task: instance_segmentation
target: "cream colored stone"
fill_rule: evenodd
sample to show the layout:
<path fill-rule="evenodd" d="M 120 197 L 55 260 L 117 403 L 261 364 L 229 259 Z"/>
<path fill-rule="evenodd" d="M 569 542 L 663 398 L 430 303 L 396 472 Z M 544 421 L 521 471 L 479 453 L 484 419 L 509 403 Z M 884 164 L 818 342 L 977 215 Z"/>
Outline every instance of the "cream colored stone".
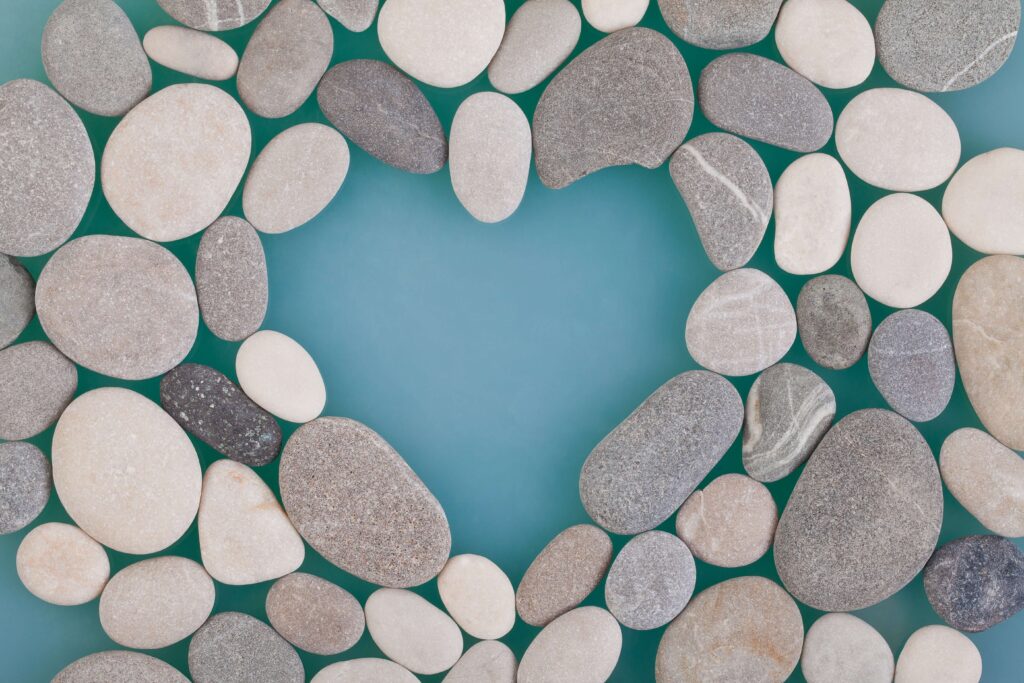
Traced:
<path fill-rule="evenodd" d="M 897 662 L 894 683 L 979 683 L 982 673 L 982 658 L 976 646 L 964 635 L 953 629 L 943 625 L 930 625 L 915 631 L 906 642 Z"/>
<path fill-rule="evenodd" d="M 417 674 L 432 675 L 448 670 L 458 661 L 463 651 L 463 638 L 458 626 L 448 615 L 415 593 L 402 589 L 380 588 L 368 598 L 365 605 L 366 625 L 374 642 L 387 657 Z"/>
<path fill-rule="evenodd" d="M 963 427 L 949 435 L 943 443 L 940 453 L 940 471 L 944 482 L 952 495 L 990 531 L 1005 537 L 1024 537 L 1024 459 L 981 430 Z"/>
<path fill-rule="evenodd" d="M 444 678 L 443 683 L 516 683 L 518 664 L 515 655 L 508 646 L 496 640 L 484 640 L 470 647 Z"/>
<path fill-rule="evenodd" d="M 57 605 L 67 606 L 83 604 L 92 600 L 100 595 L 110 575 L 110 567 L 106 552 L 101 545 L 75 526 L 59 523 L 46 523 L 35 528 L 26 535 L 19 546 L 16 557 L 16 568 L 20 580 L 31 593 L 42 600 Z"/>
<path fill-rule="evenodd" d="M 143 47 L 150 59 L 170 69 L 198 78 L 222 82 L 235 76 L 239 61 L 238 56 L 230 46 L 219 38 L 208 33 L 180 26 L 167 25 L 155 27 L 146 33 L 143 40 Z"/>
<path fill-rule="evenodd" d="M 388 660 L 376 658 L 363 658 L 334 663 L 319 671 L 313 678 L 311 683 L 418 683 L 418 679 L 404 667 Z"/>
<path fill-rule="evenodd" d="M 274 331 L 263 330 L 249 337 L 240 347 L 236 356 L 236 372 L 240 386 L 251 399 L 267 411 L 284 420 L 299 423 L 311 421 L 321 414 L 326 402 L 326 387 L 316 363 L 304 348 L 287 336 Z"/>
<path fill-rule="evenodd" d="M 513 15 L 507 26 L 501 45 L 488 67 L 489 80 L 496 90 L 509 94 L 525 92 L 538 85 L 555 71 L 570 55 L 578 43 L 582 24 L 579 12 L 570 0 L 526 0 Z"/>
<path fill-rule="evenodd" d="M 609 612 L 598 607 L 590 606 L 575 609 L 560 616 L 545 627 L 534 639 L 524 654 L 518 670 L 517 683 L 603 683 L 610 677 L 618 662 L 622 646 L 622 634 L 620 625 Z"/>
<path fill-rule="evenodd" d="M 819 618 L 808 631 L 805 637 L 800 669 L 808 683 L 891 683 L 894 675 L 894 657 L 888 644 L 878 631 L 864 621 L 850 614 L 842 613 L 828 613 Z"/>
<path fill-rule="evenodd" d="M 829 88 L 849 88 L 864 82 L 872 71 L 875 61 L 875 42 L 872 27 L 858 8 L 846 0 L 788 0 L 782 7 L 775 25 L 775 41 L 781 55 L 788 66 L 818 85 Z"/>
<path fill-rule="evenodd" d="M 641 21 L 649 6 L 649 0 L 582 0 L 583 13 L 587 21 L 596 29 L 605 33 L 609 33 L 637 25 Z"/>
<path fill-rule="evenodd" d="M 813 153 L 799 158 L 790 164 L 779 178 L 774 190 L 775 241 L 774 248 L 776 262 L 781 269 L 791 274 L 807 275 L 825 272 L 834 266 L 843 255 L 850 233 L 852 213 L 850 191 L 845 174 L 839 162 L 827 154 Z"/>
<path fill-rule="evenodd" d="M 951 232 L 972 248 L 986 254 L 1024 254 L 1024 149 L 1000 148 L 972 158 L 959 169 L 946 187 L 942 203 L 942 214 Z"/>
<path fill-rule="evenodd" d="M 515 592 L 510 581 L 501 568 L 487 558 L 478 555 L 464 554 L 450 558 L 437 578 L 438 588 L 442 602 L 451 616 L 469 635 L 482 640 L 496 640 L 507 634 L 515 624 L 516 613 L 515 604 Z"/>

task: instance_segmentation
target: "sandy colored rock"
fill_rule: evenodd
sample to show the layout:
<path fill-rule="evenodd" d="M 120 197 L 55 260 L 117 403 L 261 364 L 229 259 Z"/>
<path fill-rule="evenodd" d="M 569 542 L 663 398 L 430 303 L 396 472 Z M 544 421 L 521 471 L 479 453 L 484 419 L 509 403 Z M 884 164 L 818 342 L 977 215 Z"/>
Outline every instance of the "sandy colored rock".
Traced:
<path fill-rule="evenodd" d="M 36 527 L 21 540 L 16 557 L 16 566 L 19 579 L 30 592 L 41 600 L 61 606 L 80 605 L 99 597 L 110 575 L 109 561 L 103 547 L 75 526 L 59 523 L 46 523 Z"/>
<path fill-rule="evenodd" d="M 217 37 L 189 28 L 171 25 L 154 27 L 145 34 L 142 44 L 149 58 L 167 68 L 198 78 L 216 81 L 228 80 L 234 76 L 237 70 L 239 59 L 233 48 Z"/>
<path fill-rule="evenodd" d="M 255 333 L 261 326 L 267 311 L 269 288 L 266 258 L 259 236 L 247 221 L 233 216 L 225 216 L 214 222 L 203 234 L 196 257 L 195 284 L 198 302 L 204 323 L 216 336 L 227 341 L 241 341 Z"/>
<path fill-rule="evenodd" d="M 249 683 L 256 681 L 279 683 L 303 683 L 305 676 L 304 668 L 296 651 L 267 624 L 249 615 L 237 612 L 221 612 L 210 618 L 193 636 L 188 649 L 188 668 L 194 683 Z"/>
<path fill-rule="evenodd" d="M 779 178 L 774 190 L 775 239 L 774 252 L 776 262 L 782 270 L 795 275 L 810 275 L 827 271 L 837 263 L 845 251 L 850 232 L 852 215 L 850 190 L 842 167 L 834 157 L 826 154 L 815 153 L 800 157 L 789 165 Z"/>
<path fill-rule="evenodd" d="M 621 627 L 610 613 L 598 607 L 590 606 L 575 609 L 559 617 L 546 626 L 534 639 L 524 654 L 518 670 L 517 683 L 602 683 L 609 679 L 618 662 L 622 647 Z"/>
<path fill-rule="evenodd" d="M 809 356 L 818 364 L 827 368 L 841 370 L 852 366 L 862 357 L 867 348 L 872 331 L 872 321 L 866 298 L 854 282 L 840 275 L 824 275 L 812 279 L 805 283 L 798 296 L 796 311 L 800 339 Z"/>
<path fill-rule="evenodd" d="M 363 610 L 358 600 L 347 591 L 326 580 L 307 573 L 295 572 L 276 581 L 267 594 L 266 609 L 268 619 L 276 631 L 297 648 L 319 655 L 336 655 L 349 649 L 357 643 L 364 632 L 365 622 Z"/>
<path fill-rule="evenodd" d="M 942 202 L 942 215 L 952 233 L 971 248 L 986 254 L 1024 254 L 1024 149 L 1001 148 L 974 157 L 962 166 L 954 175 L 945 189 Z"/>
<path fill-rule="evenodd" d="M 665 21 L 674 33 L 688 43 L 708 49 L 721 50 L 745 47 L 761 41 L 770 32 L 783 0 L 659 0 L 658 4 Z"/>
<path fill-rule="evenodd" d="M 41 341 L 31 341 L 0 350 L 0 438 L 12 441 L 30 438 L 42 432 L 55 422 L 74 395 L 77 385 L 77 370 L 74 364 L 49 343 Z"/>
<path fill-rule="evenodd" d="M 468 649 L 444 678 L 443 683 L 516 683 L 518 664 L 514 653 L 502 642 L 490 640 L 477 643 Z"/>
<path fill-rule="evenodd" d="M 648 8 L 649 0 L 582 0 L 582 9 L 587 22 L 596 29 L 605 33 L 611 33 L 619 30 L 637 25 L 642 19 Z"/>
<path fill-rule="evenodd" d="M 51 465 L 45 455 L 34 445 L 22 442 L 0 443 L 0 535 L 15 532 L 25 527 L 37 518 L 48 502 L 52 488 Z"/>
<path fill-rule="evenodd" d="M 35 314 L 34 294 L 35 282 L 31 275 L 16 258 L 0 254 L 0 350 L 17 339 L 27 326 Z"/>
<path fill-rule="evenodd" d="M 893 654 L 886 640 L 869 624 L 853 615 L 842 613 L 830 613 L 822 616 L 807 630 L 801 658 L 801 671 L 808 683 L 892 683 L 895 667 Z"/>
<path fill-rule="evenodd" d="M 366 600 L 365 611 L 367 628 L 374 642 L 387 657 L 415 673 L 429 675 L 449 670 L 463 654 L 463 638 L 458 626 L 449 616 L 420 596 L 408 590 L 387 588 L 380 588 Z"/>
<path fill-rule="evenodd" d="M 970 639 L 951 628 L 941 625 L 929 625 L 915 631 L 906 642 L 899 656 L 895 673 L 895 683 L 931 683 L 940 680 L 950 683 L 979 683 L 982 672 L 982 659 L 979 651 Z"/>
<path fill-rule="evenodd" d="M 981 430 L 963 427 L 949 435 L 943 443 L 940 453 L 940 470 L 943 480 L 953 497 L 988 529 L 1002 536 L 1013 537 L 1024 537 L 1024 459 Z"/>
<path fill-rule="evenodd" d="M 376 658 L 363 658 L 334 663 L 324 668 L 313 677 L 311 683 L 364 683 L 369 680 L 375 683 L 417 683 L 418 679 L 413 674 L 403 667 L 389 660 Z"/>
<path fill-rule="evenodd" d="M 197 30 L 208 31 L 222 31 L 241 27 L 253 21 L 265 11 L 272 0 L 156 0 L 162 9 L 178 21 Z"/>
<path fill-rule="evenodd" d="M 314 419 L 321 414 L 326 402 L 326 387 L 316 363 L 306 350 L 289 337 L 271 330 L 261 330 L 245 340 L 237 352 L 235 366 L 239 384 L 245 393 L 258 405 L 274 415 L 289 422 L 304 423 Z"/>
<path fill-rule="evenodd" d="M 318 4 L 323 11 L 338 21 L 349 30 L 355 32 L 362 32 L 369 28 L 376 16 L 379 0 L 317 0 Z"/>
<path fill-rule="evenodd" d="M 538 85 L 555 71 L 570 55 L 577 45 L 581 31 L 581 21 L 579 12 L 570 0 L 527 0 L 515 12 L 507 25 L 502 42 L 488 68 L 489 80 L 496 90 L 509 94 L 515 94 L 527 91 Z"/>
<path fill-rule="evenodd" d="M 156 658 L 136 652 L 126 651 L 106 651 L 89 655 L 73 662 L 58 673 L 51 683 L 92 683 L 99 681 L 106 683 L 189 683 L 188 679 L 171 666 Z"/>
<path fill-rule="evenodd" d="M 781 56 L 788 66 L 818 85 L 829 88 L 848 88 L 859 85 L 868 78 L 875 64 L 875 41 L 871 25 L 859 9 L 846 0 L 793 0 L 782 5 L 775 27 L 775 41 Z"/>
<path fill-rule="evenodd" d="M 493 561 L 478 555 L 464 554 L 450 558 L 437 578 L 438 591 L 445 608 L 459 626 L 470 635 L 481 640 L 496 640 L 506 635 L 514 626 L 516 617 L 515 592 L 506 574 Z"/>
<path fill-rule="evenodd" d="M 682 506 L 676 520 L 676 532 L 696 557 L 709 564 L 724 567 L 736 567 L 748 565 L 761 558 L 771 546 L 778 519 L 778 510 L 769 490 L 762 484 L 741 474 L 726 474 L 714 479 L 703 489 L 694 492 Z"/>
<path fill-rule="evenodd" d="M 664 626 L 679 614 L 692 596 L 696 580 L 696 569 L 692 554 L 685 544 L 677 537 L 663 531 L 649 531 L 634 537 L 622 548 L 610 568 L 605 587 L 605 601 L 609 610 L 622 625 L 637 630 L 649 630 Z"/>

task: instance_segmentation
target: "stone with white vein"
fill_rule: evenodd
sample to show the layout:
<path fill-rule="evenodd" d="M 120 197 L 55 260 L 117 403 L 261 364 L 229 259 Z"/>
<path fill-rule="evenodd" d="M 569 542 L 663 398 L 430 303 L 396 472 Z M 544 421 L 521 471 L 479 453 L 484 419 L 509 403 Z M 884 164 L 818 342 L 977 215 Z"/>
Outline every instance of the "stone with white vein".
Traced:
<path fill-rule="evenodd" d="M 222 81 L 232 78 L 237 70 L 239 59 L 233 48 L 222 40 L 207 33 L 180 26 L 167 25 L 155 27 L 147 32 L 143 39 L 143 47 L 150 59 L 170 69 L 198 78 L 216 81 Z"/>
<path fill-rule="evenodd" d="M 102 546 L 76 526 L 60 523 L 46 523 L 36 527 L 23 538 L 18 548 L 15 563 L 19 579 L 30 592 L 40 599 L 53 604 L 64 606 L 80 605 L 97 598 L 101 593 L 110 575 L 110 566 L 106 552 Z"/>
<path fill-rule="evenodd" d="M 611 33 L 629 27 L 637 25 L 642 19 L 648 8 L 649 0 L 582 0 L 583 13 L 588 23 L 596 29 L 605 33 Z"/>
<path fill-rule="evenodd" d="M 500 46 L 488 68 L 488 77 L 495 89 L 508 94 L 516 94 L 532 89 L 553 73 L 569 56 L 577 45 L 581 31 L 581 21 L 579 12 L 570 0 L 526 0 L 513 15 L 509 22 Z"/>
<path fill-rule="evenodd" d="M 326 388 L 318 367 L 313 359 L 305 349 L 290 337 L 271 330 L 261 330 L 245 340 L 237 352 L 235 366 L 239 384 L 245 393 L 258 405 L 274 415 L 289 422 L 304 423 L 314 419 L 322 413 L 326 402 Z"/>
<path fill-rule="evenodd" d="M 790 0 L 782 6 L 775 26 L 775 41 L 783 60 L 793 69 L 813 82 L 823 87 L 841 89 L 859 85 L 868 78 L 875 64 L 875 41 L 871 25 L 858 8 L 846 0 Z"/>
<path fill-rule="evenodd" d="M 365 611 L 367 628 L 375 644 L 391 659 L 417 674 L 432 675 L 448 670 L 456 663 L 463 653 L 463 638 L 458 626 L 448 615 L 417 594 L 404 589 L 380 588 L 366 600 Z"/>
<path fill-rule="evenodd" d="M 962 166 L 954 175 L 945 189 L 942 201 L 942 215 L 952 233 L 971 248 L 986 254 L 1024 254 L 1024 150 L 1012 148 L 1001 148 L 974 157 Z"/>
<path fill-rule="evenodd" d="M 843 168 L 834 157 L 821 153 L 814 153 L 797 158 L 783 172 L 775 186 L 774 195 L 775 236 L 774 249 L 776 263 L 783 270 L 794 275 L 810 275 L 827 271 L 837 263 L 845 251 L 851 229 L 852 211 L 850 190 Z"/>
<path fill-rule="evenodd" d="M 159 5 L 176 20 L 194 29 L 205 31 L 223 31 L 238 28 L 252 22 L 262 14 L 270 4 L 272 0 L 157 0 Z"/>
<path fill-rule="evenodd" d="M 324 12 L 338 21 L 349 30 L 355 32 L 362 32 L 369 28 L 375 18 L 379 4 L 379 0 L 317 0 L 318 4 Z"/>

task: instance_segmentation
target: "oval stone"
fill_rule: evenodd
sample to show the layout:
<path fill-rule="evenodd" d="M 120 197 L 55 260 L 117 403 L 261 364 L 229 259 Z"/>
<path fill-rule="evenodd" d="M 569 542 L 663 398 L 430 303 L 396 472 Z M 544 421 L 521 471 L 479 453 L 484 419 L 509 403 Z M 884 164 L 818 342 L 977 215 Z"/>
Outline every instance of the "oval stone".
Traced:
<path fill-rule="evenodd" d="M 559 617 L 546 626 L 532 641 L 524 654 L 518 670 L 517 683 L 602 683 L 609 679 L 618 662 L 622 646 L 621 627 L 610 613 L 598 607 L 590 606 L 575 609 Z"/>
<path fill-rule="evenodd" d="M 774 191 L 775 240 L 774 253 L 776 262 L 781 269 L 794 275 L 809 275 L 827 271 L 837 263 L 845 251 L 850 232 L 852 215 L 851 196 L 845 173 L 837 160 L 828 154 L 814 153 L 800 157 L 789 165 L 779 178 Z"/>
<path fill-rule="evenodd" d="M 98 680 L 107 683 L 189 683 L 188 679 L 172 667 L 161 660 L 141 653 L 128 651 L 106 651 L 89 655 L 73 662 L 58 673 L 51 683 L 93 683 Z"/>
<path fill-rule="evenodd" d="M 19 579 L 32 594 L 46 602 L 63 606 L 81 605 L 99 597 L 110 575 L 110 567 L 106 552 L 102 546 L 77 527 L 61 523 L 46 523 L 33 528 L 21 541 L 16 556 L 16 567 Z"/>
<path fill-rule="evenodd" d="M 679 614 L 692 596 L 696 580 L 696 569 L 692 554 L 685 544 L 672 534 L 660 531 L 649 531 L 634 537 L 620 551 L 609 571 L 605 588 L 605 601 L 609 610 L 622 625 L 637 630 L 649 630 L 664 626 Z"/>
<path fill-rule="evenodd" d="M 270 330 L 261 330 L 245 340 L 237 352 L 235 364 L 239 384 L 248 397 L 268 412 L 288 422 L 304 423 L 314 419 L 321 414 L 326 402 L 326 390 L 323 379 L 315 362 L 305 349 L 286 335 Z"/>
<path fill-rule="evenodd" d="M 508 647 L 499 641 L 490 640 L 477 643 L 468 649 L 445 677 L 442 683 L 516 683 L 518 664 L 515 655 Z"/>
<path fill-rule="evenodd" d="M 276 683 L 303 683 L 305 679 L 304 667 L 296 651 L 267 624 L 251 616 L 237 612 L 224 612 L 213 615 L 193 636 L 188 649 L 188 667 L 194 683 L 250 683 L 254 681 L 272 681 Z"/>
<path fill-rule="evenodd" d="M 505 636 L 514 627 L 516 616 L 515 592 L 506 574 L 493 561 L 478 555 L 464 554 L 450 558 L 437 578 L 438 591 L 443 604 L 457 624 L 470 635 L 481 640 L 493 640 Z"/>
<path fill-rule="evenodd" d="M 940 453 L 940 471 L 944 482 L 954 498 L 988 529 L 1002 536 L 1024 537 L 1024 459 L 981 430 L 963 427 L 949 435 L 943 443 Z"/>
<path fill-rule="evenodd" d="M 170 69 L 198 78 L 217 81 L 228 80 L 235 75 L 239 62 L 237 54 L 228 44 L 216 37 L 196 30 L 179 26 L 168 25 L 152 28 L 143 37 L 143 47 L 150 59 Z"/>
<path fill-rule="evenodd" d="M 153 558 L 130 565 L 113 576 L 104 588 L 99 605 L 99 615 L 102 628 L 113 641 L 125 647 L 140 649 L 154 649 L 166 647 L 186 638 L 198 629 L 208 618 L 214 606 L 215 592 L 213 581 L 201 565 L 187 558 L 171 556 Z"/>
<path fill-rule="evenodd" d="M 0 349 L 4 348 L 19 337 L 35 314 L 35 305 L 34 301 L 35 283 L 31 275 L 16 258 L 0 253 Z"/>
<path fill-rule="evenodd" d="M 979 683 L 982 672 L 982 660 L 980 652 L 971 640 L 954 629 L 941 625 L 929 625 L 915 631 L 906 642 L 897 662 L 894 683 L 933 683 L 940 680 L 962 683 Z"/>
<path fill-rule="evenodd" d="M 403 667 L 389 660 L 376 658 L 363 658 L 334 663 L 324 668 L 313 677 L 311 683 L 364 683 L 368 681 L 375 683 L 418 683 L 418 679 L 413 674 Z"/>
<path fill-rule="evenodd" d="M 651 395 L 593 449 L 583 466 L 580 477 L 580 497 L 590 517 L 613 533 L 634 534 L 653 529 L 671 516 L 721 458 L 739 433 L 743 418 L 743 404 L 734 387 L 721 376 L 700 370 L 683 373 L 670 380 Z"/>
<path fill-rule="evenodd" d="M 362 32 L 369 28 L 376 16 L 379 3 L 379 0 L 317 0 L 318 5 L 324 12 L 338 21 L 348 30 L 354 32 Z"/>
<path fill-rule="evenodd" d="M 871 25 L 857 7 L 846 0 L 791 0 L 782 6 L 775 28 L 775 41 L 783 60 L 794 70 L 820 86 L 830 88 L 849 88 L 860 84 L 868 78 L 875 64 L 875 41 Z"/>
<path fill-rule="evenodd" d="M 369 582 L 392 587 L 419 586 L 438 574 L 448 559 L 451 546 L 451 535 L 447 519 L 440 504 L 397 452 L 381 437 L 365 425 L 345 418 L 324 417 L 304 425 L 294 432 L 285 447 L 280 464 L 280 489 L 285 508 L 292 522 L 310 545 L 333 564 Z"/>
<path fill-rule="evenodd" d="M 886 640 L 869 624 L 853 615 L 842 613 L 831 613 L 821 616 L 806 633 L 801 660 L 801 670 L 808 683 L 892 683 L 895 665 L 893 654 Z"/>
<path fill-rule="evenodd" d="M 195 272 L 197 297 L 203 321 L 214 335 L 227 341 L 241 341 L 255 333 L 262 324 L 267 309 L 269 284 L 265 254 L 258 234 L 246 220 L 226 215 L 214 222 L 203 234 L 197 251 Z"/>
<path fill-rule="evenodd" d="M 446 671 L 458 661 L 463 651 L 463 638 L 458 626 L 448 615 L 417 594 L 404 589 L 380 588 L 367 599 L 365 609 L 367 628 L 374 642 L 386 656 L 414 673 L 429 675 Z"/>
<path fill-rule="evenodd" d="M 741 474 L 725 474 L 714 479 L 703 489 L 694 492 L 682 506 L 676 520 L 676 532 L 696 557 L 709 564 L 722 567 L 738 567 L 750 564 L 761 558 L 771 546 L 778 519 L 777 507 L 768 489 L 762 484 Z"/>
<path fill-rule="evenodd" d="M 775 537 L 774 555 L 776 567 L 784 585 L 798 600 L 814 608 L 826 611 L 850 611 L 874 605 L 900 590 L 922 569 L 935 547 L 942 519 L 942 488 L 934 456 L 921 434 L 905 419 L 887 410 L 869 409 L 848 414 L 826 434 L 805 467 L 782 514 Z"/>
<path fill-rule="evenodd" d="M 141 395 L 123 388 L 108 387 L 93 390 L 77 397 L 65 410 L 54 431 L 51 453 L 55 488 L 66 511 L 89 535 L 110 548 L 124 553 L 145 554 L 160 551 L 179 539 L 192 523 L 198 508 L 202 482 L 200 464 L 195 450 L 185 433 L 158 405 Z"/>
<path fill-rule="evenodd" d="M 582 0 L 582 6 L 583 12 L 589 24 L 599 31 L 610 33 L 638 24 L 642 19 L 648 8 L 649 0 Z"/>
<path fill-rule="evenodd" d="M 240 27 L 253 21 L 265 11 L 271 0 L 156 0 L 160 7 L 176 20 L 194 29 L 205 31 L 223 31 Z"/>
<path fill-rule="evenodd" d="M 188 83 L 168 86 L 142 102 L 123 118 L 108 139 L 101 163 L 101 181 L 104 194 L 114 212 L 130 228 L 143 237 L 157 241 L 172 241 L 187 237 L 209 226 L 222 212 L 234 193 L 249 161 L 251 142 L 250 126 L 243 111 L 233 98 L 221 89 L 207 84 Z"/>
<path fill-rule="evenodd" d="M 47 342 L 33 341 L 0 350 L 0 439 L 11 440 L 27 439 L 40 433 L 55 422 L 74 395 L 77 385 L 77 370 L 74 364 Z"/>
<path fill-rule="evenodd" d="M 52 487 L 52 480 L 50 462 L 36 446 L 23 442 L 0 443 L 0 535 L 15 532 L 25 527 L 37 518 L 48 502 Z"/>
<path fill-rule="evenodd" d="M 569 0 L 527 0 L 516 11 L 509 22 L 500 46 L 488 68 L 488 77 L 494 88 L 508 94 L 518 94 L 529 90 L 538 85 L 554 72 L 570 55 L 577 45 L 581 31 L 581 21 L 579 12 Z"/>
<path fill-rule="evenodd" d="M 800 338 L 807 353 L 817 364 L 830 369 L 841 370 L 852 366 L 862 357 L 867 348 L 872 331 L 871 315 L 865 296 L 853 281 L 840 275 L 824 275 L 807 281 L 798 295 L 796 313 Z"/>
<path fill-rule="evenodd" d="M 942 215 L 950 230 L 969 247 L 983 253 L 1024 254 L 1024 149 L 1000 148 L 972 158 L 957 171 L 945 189 L 942 202 Z"/>
<path fill-rule="evenodd" d="M 685 41 L 696 46 L 716 50 L 734 49 L 751 45 L 766 37 L 776 19 L 782 0 L 659 0 L 658 4 L 665 21 L 671 30 Z"/>
<path fill-rule="evenodd" d="M 364 632 L 365 624 L 363 609 L 357 599 L 348 592 L 332 583 L 311 574 L 296 572 L 284 577 L 275 582 L 268 593 L 266 601 L 267 617 L 274 629 L 293 645 L 305 651 L 320 655 L 335 655 L 349 649 L 357 643 Z"/>

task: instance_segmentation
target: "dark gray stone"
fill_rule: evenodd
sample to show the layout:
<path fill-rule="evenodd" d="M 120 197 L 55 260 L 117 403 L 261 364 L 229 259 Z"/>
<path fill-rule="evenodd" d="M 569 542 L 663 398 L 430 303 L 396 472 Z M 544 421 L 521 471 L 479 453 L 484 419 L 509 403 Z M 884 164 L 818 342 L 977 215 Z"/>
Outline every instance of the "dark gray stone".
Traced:
<path fill-rule="evenodd" d="M 16 258 L 0 253 L 0 350 L 18 338 L 35 314 L 34 294 L 35 283 L 31 275 Z"/>
<path fill-rule="evenodd" d="M 77 660 L 60 671 L 51 683 L 189 683 L 188 679 L 171 666 L 156 658 L 137 652 L 118 650 L 95 653 Z"/>
<path fill-rule="evenodd" d="M 664 36 L 648 28 L 627 28 L 607 36 L 583 52 L 558 73 L 545 90 L 536 107 L 533 122 L 534 143 L 537 173 L 544 184 L 553 189 L 563 188 L 591 173 L 607 167 L 636 164 L 653 169 L 663 164 L 682 142 L 691 124 L 693 112 L 693 91 L 686 63 L 676 47 Z"/>
<path fill-rule="evenodd" d="M 872 331 L 871 315 L 865 296 L 853 281 L 841 275 L 823 275 L 807 281 L 798 295 L 796 312 L 799 335 L 806 352 L 818 364 L 826 368 L 839 370 L 851 367 L 865 354 Z"/>
<path fill-rule="evenodd" d="M 226 215 L 213 223 L 203 234 L 198 250 L 195 269 L 197 297 L 203 320 L 214 335 L 228 341 L 241 341 L 258 331 L 264 319 L 267 307 L 269 286 L 265 253 L 256 230 L 244 219 Z"/>
<path fill-rule="evenodd" d="M 0 439 L 15 441 L 30 438 L 45 430 L 56 421 L 73 397 L 77 387 L 78 374 L 75 365 L 50 344 L 42 341 L 32 341 L 13 346 L 0 351 Z"/>
<path fill-rule="evenodd" d="M 670 29 L 686 42 L 705 48 L 719 50 L 732 49 L 749 46 L 765 38 L 775 21 L 783 0 L 659 0 L 659 8 Z"/>
<path fill-rule="evenodd" d="M 25 527 L 38 517 L 48 502 L 52 488 L 52 480 L 50 463 L 43 453 L 34 445 L 22 442 L 0 443 L 0 534 L 12 533 Z"/>
<path fill-rule="evenodd" d="M 188 667 L 194 683 L 305 683 L 304 668 L 295 649 L 265 623 L 249 615 L 237 612 L 225 612 L 213 615 L 193 636 L 188 649 Z"/>
<path fill-rule="evenodd" d="M 349 30 L 355 32 L 363 32 L 372 24 L 377 12 L 379 0 L 316 0 L 323 11 L 338 21 Z"/>
<path fill-rule="evenodd" d="M 205 31 L 222 31 L 240 27 L 253 21 L 270 6 L 271 0 L 156 0 L 159 5 L 176 20 L 192 28 Z"/>
<path fill-rule="evenodd" d="M 610 568 L 605 588 L 605 600 L 609 610 L 623 626 L 638 630 L 648 630 L 662 627 L 676 617 L 684 608 L 692 595 L 696 580 L 696 569 L 693 557 L 686 544 L 674 535 L 660 531 L 650 531 L 634 537 L 621 550 Z"/>

